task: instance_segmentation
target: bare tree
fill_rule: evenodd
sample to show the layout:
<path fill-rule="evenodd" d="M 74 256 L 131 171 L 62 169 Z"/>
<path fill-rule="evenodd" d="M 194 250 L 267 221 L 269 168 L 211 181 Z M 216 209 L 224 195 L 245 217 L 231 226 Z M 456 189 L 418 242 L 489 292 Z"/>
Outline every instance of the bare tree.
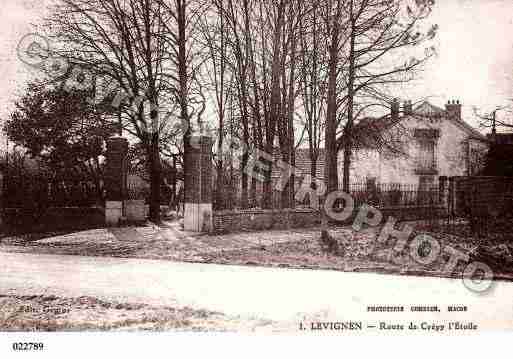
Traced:
<path fill-rule="evenodd" d="M 193 5 L 183 0 L 169 1 L 131 0 L 58 0 L 47 23 L 50 34 L 60 46 L 58 53 L 92 75 L 99 97 L 115 92 L 113 105 L 119 109 L 119 119 L 126 131 L 140 140 L 147 154 L 151 189 L 150 220 L 160 221 L 160 194 L 161 176 L 160 153 L 160 137 L 170 119 L 174 117 L 175 104 L 179 105 L 180 117 L 184 123 L 186 138 L 191 132 L 191 98 L 198 94 L 191 90 L 197 82 L 192 64 L 195 53 L 188 37 L 191 28 L 196 25 L 194 21 L 202 11 L 201 5 Z M 200 110 L 197 115 L 199 120 L 204 106 L 199 95 Z"/>
<path fill-rule="evenodd" d="M 206 81 L 210 84 L 214 97 L 217 128 L 216 189 L 216 199 L 215 197 L 216 208 L 225 208 L 225 200 L 226 192 L 225 188 L 224 159 L 225 155 L 224 151 L 225 125 L 228 98 L 233 90 L 233 86 L 232 82 L 233 76 L 229 68 L 230 54 L 229 47 L 231 39 L 229 29 L 227 22 L 225 9 L 227 5 L 225 0 L 212 0 L 213 9 L 205 13 L 201 21 L 201 31 L 204 39 L 207 59 L 204 64 L 204 69 Z"/>
<path fill-rule="evenodd" d="M 324 119 L 326 115 L 326 95 L 325 91 L 327 82 L 326 73 L 327 54 L 325 48 L 326 39 L 323 35 L 322 21 L 320 3 L 317 1 L 312 4 L 312 10 L 302 21 L 299 29 L 300 57 L 299 64 L 300 80 L 301 108 L 304 119 L 304 125 L 308 136 L 309 154 L 311 166 L 310 170 L 310 174 L 312 178 L 317 176 L 317 163 L 319 158 L 324 124 Z"/>
<path fill-rule="evenodd" d="M 231 46 L 235 62 L 232 62 L 232 68 L 237 85 L 238 103 L 242 128 L 242 142 L 249 146 L 250 141 L 250 123 L 249 82 L 251 34 L 250 26 L 251 18 L 250 0 L 236 1 L 228 0 L 227 11 L 232 37 Z M 248 173 L 244 170 L 248 164 L 249 156 L 248 150 L 243 150 L 240 164 L 241 182 L 241 208 L 248 208 L 249 182 Z"/>
<path fill-rule="evenodd" d="M 230 59 L 228 63 L 236 84 L 238 101 L 238 111 L 240 119 L 240 136 L 247 149 L 258 149 L 270 154 L 275 154 L 275 140 L 281 128 L 281 145 L 285 145 L 287 135 L 290 131 L 286 111 L 294 106 L 287 107 L 286 96 L 288 89 L 288 77 L 285 71 L 288 53 L 292 37 L 287 37 L 287 18 L 293 9 L 293 3 L 297 5 L 297 1 L 287 0 L 268 1 L 258 0 L 245 0 L 241 2 L 227 1 L 225 11 L 230 33 Z M 240 166 L 241 172 L 241 205 L 245 208 L 248 204 L 248 194 L 254 202 L 256 195 L 256 179 L 251 179 L 251 193 L 249 193 L 249 179 L 244 168 L 248 165 L 249 153 L 246 149 L 242 154 Z M 272 191 L 271 176 L 272 162 L 267 155 L 258 160 L 265 163 L 263 190 L 263 206 L 269 208 L 272 204 Z"/>
<path fill-rule="evenodd" d="M 503 128 L 508 129 L 513 128 L 513 124 L 510 120 L 506 119 L 502 119 L 497 116 L 497 112 L 508 111 L 509 113 L 509 106 L 497 106 L 494 110 L 488 113 L 484 113 L 480 112 L 478 108 L 474 107 L 473 111 L 475 115 L 480 121 L 479 126 L 482 128 L 491 128 L 492 133 L 496 133 L 497 128 Z"/>
<path fill-rule="evenodd" d="M 299 83 L 299 73 L 297 70 L 299 59 L 299 49 L 300 29 L 303 24 L 302 20 L 310 8 L 300 1 L 289 1 L 287 5 L 286 20 L 286 32 L 284 33 L 281 72 L 282 83 L 281 116 L 278 122 L 278 135 L 282 160 L 284 163 L 288 164 L 287 168 L 283 169 L 285 175 L 288 179 L 282 192 L 282 207 L 287 208 L 294 206 L 294 188 L 295 176 L 294 171 L 289 170 L 295 166 L 295 138 L 294 123 L 296 112 L 296 103 L 298 98 L 300 86 Z"/>
<path fill-rule="evenodd" d="M 263 109 L 263 122 L 258 117 L 255 123 L 263 128 L 257 131 L 259 140 L 262 141 L 262 148 L 267 154 L 276 154 L 275 139 L 279 140 L 281 160 L 288 165 L 283 168 L 285 178 L 289 179 L 282 190 L 281 207 L 290 207 L 294 205 L 294 173 L 289 170 L 295 163 L 295 133 L 294 129 L 297 101 L 299 93 L 299 73 L 298 68 L 299 52 L 299 37 L 302 24 L 301 20 L 311 7 L 296 0 L 278 0 L 270 3 L 260 2 L 259 7 L 258 22 L 260 29 L 259 47 L 260 53 L 260 84 L 255 74 L 253 80 L 255 88 L 255 100 L 260 99 L 260 103 L 254 106 Z M 268 169 L 264 173 L 263 191 L 264 195 L 264 207 L 271 207 L 272 183 L 271 179 L 272 165 L 271 161 L 262 159 Z M 265 26 L 272 29 L 271 36 L 264 30 Z M 257 86 L 262 91 L 256 91 Z"/>
<path fill-rule="evenodd" d="M 328 73 L 327 96 L 327 108 L 325 130 L 325 164 L 324 173 L 327 191 L 331 192 L 338 189 L 337 158 L 336 139 L 338 100 L 337 89 L 337 80 L 339 76 L 340 69 L 339 68 L 342 57 L 341 50 L 345 42 L 343 36 L 345 34 L 347 26 L 347 21 L 344 17 L 344 10 L 346 5 L 344 0 L 328 0 L 325 5 L 324 11 L 325 27 L 325 34 L 328 39 Z"/>
<path fill-rule="evenodd" d="M 427 51 L 420 57 L 411 57 L 403 62 L 398 59 L 406 56 L 404 50 L 411 49 L 434 37 L 437 29 L 436 24 L 423 34 L 419 28 L 421 21 L 429 16 L 435 0 L 419 0 L 410 5 L 407 1 L 355 0 L 348 0 L 344 11 L 347 18 L 346 39 L 343 50 L 345 55 L 343 82 L 346 94 L 341 103 L 345 110 L 345 122 L 342 135 L 338 140 L 338 147 L 344 149 L 343 186 L 344 191 L 349 192 L 349 174 L 352 148 L 352 132 L 357 115 L 366 104 L 358 103 L 357 99 L 365 97 L 382 98 L 387 89 L 387 85 L 404 83 L 413 79 L 415 74 L 428 59 L 433 55 L 433 51 Z"/>
<path fill-rule="evenodd" d="M 150 218 L 155 221 L 159 221 L 160 215 L 159 203 L 160 199 L 160 158 L 158 149 L 160 128 L 158 107 L 164 92 L 164 77 L 168 48 L 164 40 L 166 15 L 161 6 L 156 6 L 148 0 L 131 0 L 127 1 L 111 0 L 102 1 L 96 0 L 59 0 L 47 22 L 50 33 L 61 46 L 59 52 L 63 56 L 93 75 L 95 79 L 116 85 L 108 88 L 105 92 L 118 92 L 114 104 L 119 107 L 119 116 L 126 120 L 125 127 L 129 133 L 140 139 L 148 155 L 151 185 Z M 149 106 L 149 116 L 144 106 Z"/>

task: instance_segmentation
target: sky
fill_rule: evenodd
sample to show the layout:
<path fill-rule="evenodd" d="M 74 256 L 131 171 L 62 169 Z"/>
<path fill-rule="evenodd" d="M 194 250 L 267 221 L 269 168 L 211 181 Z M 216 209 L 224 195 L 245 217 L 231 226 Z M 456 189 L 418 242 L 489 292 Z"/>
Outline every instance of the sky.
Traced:
<path fill-rule="evenodd" d="M 432 58 L 419 78 L 406 90 L 399 91 L 397 97 L 415 101 L 427 97 L 432 103 L 441 107 L 449 100 L 459 100 L 463 105 L 463 118 L 474 127 L 478 124 L 472 109 L 477 106 L 482 112 L 492 111 L 496 106 L 506 105 L 513 96 L 513 27 L 513 0 L 437 0 L 428 22 L 439 25 L 439 30 L 434 42 L 438 56 Z M 51 0 L 1 0 L 0 15 L 0 79 L 3 83 L 0 87 L 0 123 L 6 119 L 13 108 L 13 102 L 22 94 L 26 82 L 36 74 L 19 60 L 16 53 L 17 45 L 23 36 L 34 31 L 32 24 L 40 23 Z M 498 117 L 507 115 L 499 113 Z M 5 141 L 0 141 L 1 147 Z"/>
<path fill-rule="evenodd" d="M 436 4 L 430 19 L 440 27 L 434 43 L 438 55 L 431 60 L 412 92 L 413 99 L 432 96 L 430 101 L 442 107 L 448 100 L 459 100 L 463 105 L 463 115 L 465 120 L 473 125 L 477 125 L 473 112 L 474 106 L 485 112 L 491 111 L 497 106 L 506 105 L 513 96 L 513 26 L 513 0 L 436 0 Z"/>

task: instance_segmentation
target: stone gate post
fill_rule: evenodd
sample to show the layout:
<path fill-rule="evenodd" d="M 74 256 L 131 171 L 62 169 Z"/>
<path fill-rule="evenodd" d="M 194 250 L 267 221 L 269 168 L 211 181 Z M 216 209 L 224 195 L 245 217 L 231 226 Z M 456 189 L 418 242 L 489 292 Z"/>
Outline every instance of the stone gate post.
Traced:
<path fill-rule="evenodd" d="M 123 202 L 126 198 L 127 189 L 126 180 L 126 157 L 128 150 L 128 140 L 119 136 L 110 137 L 106 142 L 107 146 L 105 178 L 106 201 L 105 208 L 105 216 L 106 224 L 113 226 L 118 225 L 120 220 L 123 216 Z"/>
<path fill-rule="evenodd" d="M 190 138 L 190 145 L 184 159 L 186 163 L 184 177 L 185 194 L 184 225 L 184 230 L 198 232 L 209 231 L 212 227 L 212 187 L 213 183 L 212 162 L 212 138 L 207 136 L 194 136 Z"/>

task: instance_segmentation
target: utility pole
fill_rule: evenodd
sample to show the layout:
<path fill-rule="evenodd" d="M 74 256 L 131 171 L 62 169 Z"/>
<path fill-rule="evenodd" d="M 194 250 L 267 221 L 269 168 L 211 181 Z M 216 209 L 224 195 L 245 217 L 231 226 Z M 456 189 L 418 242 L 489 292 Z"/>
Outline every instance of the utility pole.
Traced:
<path fill-rule="evenodd" d="M 494 110 L 492 114 L 492 136 L 495 136 L 496 134 L 496 111 L 498 110 Z"/>

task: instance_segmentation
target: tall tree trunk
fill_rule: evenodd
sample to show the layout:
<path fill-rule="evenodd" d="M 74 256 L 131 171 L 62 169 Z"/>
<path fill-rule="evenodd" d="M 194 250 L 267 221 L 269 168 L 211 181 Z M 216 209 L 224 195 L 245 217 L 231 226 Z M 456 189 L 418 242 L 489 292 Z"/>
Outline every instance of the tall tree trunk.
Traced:
<path fill-rule="evenodd" d="M 160 223 L 160 211 L 161 177 L 160 155 L 159 146 L 159 137 L 158 132 L 151 136 L 150 143 L 149 155 L 151 172 L 150 179 L 150 196 L 149 215 L 150 221 L 156 223 Z"/>
<path fill-rule="evenodd" d="M 271 168 L 272 162 L 262 157 L 261 161 L 265 168 L 263 171 L 264 182 L 263 183 L 263 194 L 262 207 L 266 209 L 272 208 L 273 204 L 272 178 L 271 176 L 272 172 Z M 266 150 L 267 148 L 270 146 L 266 146 Z"/>
<path fill-rule="evenodd" d="M 295 188 L 295 175 L 293 170 L 289 173 L 290 169 L 295 167 L 295 150 L 294 119 L 294 108 L 296 89 L 296 76 L 295 72 L 296 68 L 296 54 L 298 33 L 296 35 L 295 20 L 295 16 L 301 16 L 300 11 L 301 4 L 299 1 L 297 10 L 298 14 L 294 14 L 294 3 L 289 4 L 289 21 L 290 23 L 288 36 L 290 40 L 290 50 L 289 52 L 290 56 L 289 73 L 286 109 L 287 109 L 286 116 L 285 130 L 286 136 L 284 143 L 286 150 L 286 163 L 290 166 L 287 170 L 287 182 L 284 191 L 285 195 L 284 208 L 293 208 L 295 204 L 294 198 Z"/>
<path fill-rule="evenodd" d="M 281 207 L 284 208 L 290 208 L 290 184 L 291 182 L 289 177 L 288 179 L 288 168 L 284 169 L 281 169 L 282 173 L 281 175 L 285 177 L 287 181 L 282 189 L 281 194 Z M 282 161 L 288 164 L 290 164 L 290 157 L 291 153 L 289 151 L 288 145 L 281 149 L 282 153 Z"/>
<path fill-rule="evenodd" d="M 242 157 L 240 169 L 241 177 L 241 200 L 240 205 L 242 209 L 248 208 L 248 175 L 244 169 L 245 169 L 248 163 L 249 158 L 249 154 L 247 150 L 244 150 Z"/>
<path fill-rule="evenodd" d="M 341 11 L 341 5 L 339 0 L 336 13 L 332 15 L 330 20 L 331 28 L 331 36 L 329 48 L 328 74 L 327 109 L 325 131 L 325 167 L 324 172 L 326 187 L 326 196 L 333 191 L 338 190 L 337 157 L 336 131 L 337 125 L 337 96 L 336 92 L 338 63 L 339 57 L 339 18 Z M 322 216 L 322 225 L 323 229 L 320 237 L 325 238 L 329 237 L 328 230 L 328 217 L 326 212 L 323 207 L 321 210 Z"/>
<path fill-rule="evenodd" d="M 350 191 L 350 171 L 352 147 L 352 132 L 354 117 L 354 100 L 355 62 L 355 33 L 354 29 L 355 27 L 354 20 L 351 18 L 352 24 L 350 41 L 349 58 L 348 85 L 348 115 L 346 124 L 344 128 L 344 147 L 343 170 L 343 188 L 344 192 L 349 193 Z"/>
<path fill-rule="evenodd" d="M 281 46 L 284 17 L 285 0 L 280 0 L 277 11 L 277 20 L 273 36 L 273 46 L 271 76 L 271 90 L 269 124 L 266 135 L 266 145 L 265 151 L 269 154 L 274 154 L 274 145 L 276 125 L 280 121 L 281 111 L 280 68 L 281 60 Z M 266 164 L 264 187 L 264 203 L 267 209 L 272 206 L 272 180 L 271 176 L 272 172 L 272 161 L 270 160 L 261 161 Z"/>
<path fill-rule="evenodd" d="M 184 149 L 183 160 L 184 182 L 184 206 L 185 204 L 188 184 L 187 183 L 185 174 L 188 173 L 190 148 L 190 141 L 192 133 L 191 124 L 188 112 L 188 101 L 187 84 L 188 80 L 187 71 L 187 60 L 186 43 L 187 39 L 186 34 L 186 4 L 185 0 L 176 0 L 176 11 L 178 15 L 178 73 L 180 116 L 182 123 L 182 125 L 185 129 L 183 136 L 183 145 Z"/>
<path fill-rule="evenodd" d="M 248 164 L 249 158 L 248 148 L 250 140 L 249 131 L 249 120 L 247 87 L 245 80 L 242 80 L 241 88 L 241 92 L 240 96 L 242 97 L 240 102 L 242 107 L 243 137 L 244 146 L 241 161 L 240 174 L 241 172 L 241 208 L 248 208 L 248 193 L 249 177 L 246 171 L 244 170 Z M 242 77 L 246 77 L 243 74 Z"/>
<path fill-rule="evenodd" d="M 325 178 L 327 190 L 327 194 L 338 189 L 337 162 L 337 153 L 336 134 L 337 120 L 336 116 L 337 112 L 337 99 L 336 92 L 337 74 L 338 52 L 338 34 L 333 34 L 334 39 L 331 40 L 335 42 L 330 50 L 329 70 L 327 102 L 327 112 L 325 132 Z"/>
<path fill-rule="evenodd" d="M 224 126 L 222 116 L 219 119 L 218 145 L 217 153 L 218 155 L 217 167 L 216 188 L 216 209 L 225 209 L 224 198 L 225 194 L 224 179 L 223 162 L 224 164 L 223 154 L 223 148 L 222 148 L 224 140 L 223 129 Z"/>
<path fill-rule="evenodd" d="M 257 179 L 252 177 L 251 179 L 250 192 L 250 196 L 249 194 L 250 200 L 250 207 L 256 207 L 258 206 L 257 193 Z"/>

